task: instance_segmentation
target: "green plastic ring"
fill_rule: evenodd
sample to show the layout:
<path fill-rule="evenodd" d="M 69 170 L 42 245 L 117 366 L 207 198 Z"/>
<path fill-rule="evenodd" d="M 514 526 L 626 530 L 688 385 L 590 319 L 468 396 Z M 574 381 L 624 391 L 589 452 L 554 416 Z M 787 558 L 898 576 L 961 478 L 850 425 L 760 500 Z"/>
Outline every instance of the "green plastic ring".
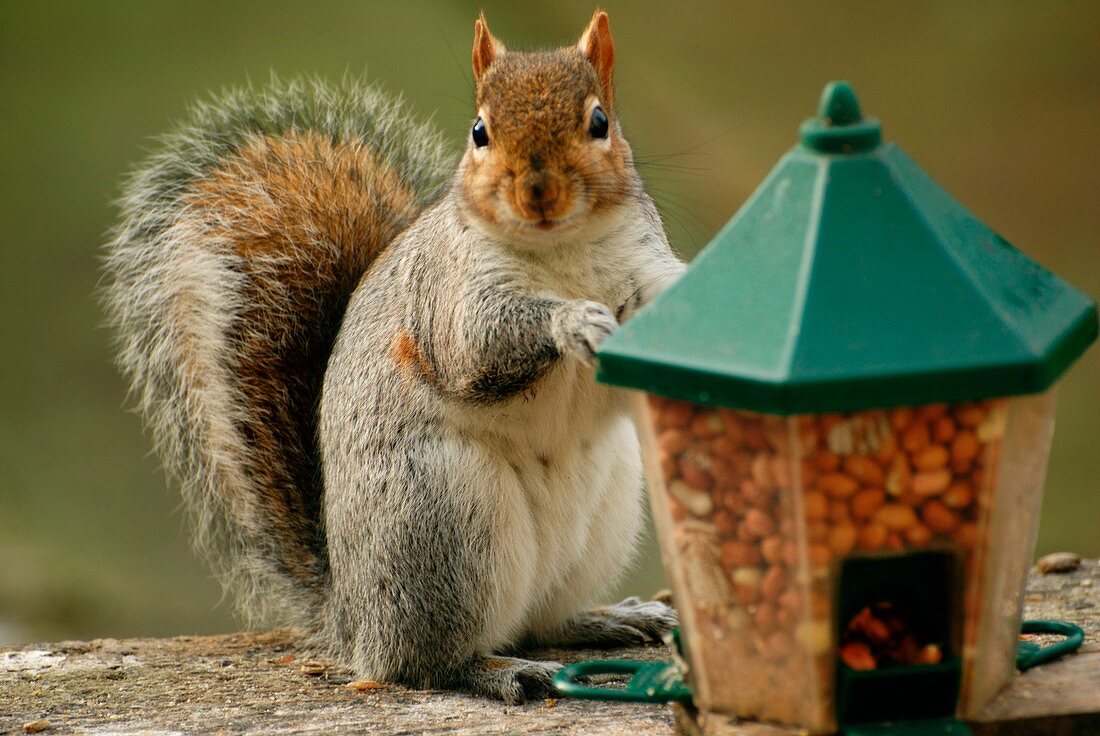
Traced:
<path fill-rule="evenodd" d="M 1019 642 L 1017 651 L 1016 668 L 1023 671 L 1048 662 L 1075 651 L 1084 643 L 1084 631 L 1078 626 L 1069 622 L 1052 620 L 1029 620 L 1022 623 L 1021 632 L 1025 634 L 1052 634 L 1066 637 L 1063 641 L 1044 647 L 1028 642 Z"/>

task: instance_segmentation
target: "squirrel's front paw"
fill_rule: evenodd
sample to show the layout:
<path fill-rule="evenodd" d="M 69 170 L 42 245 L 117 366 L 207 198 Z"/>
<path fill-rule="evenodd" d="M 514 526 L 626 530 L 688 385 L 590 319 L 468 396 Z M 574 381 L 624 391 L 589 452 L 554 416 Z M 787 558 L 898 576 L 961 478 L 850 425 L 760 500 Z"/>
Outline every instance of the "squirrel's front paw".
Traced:
<path fill-rule="evenodd" d="M 604 305 L 593 301 L 575 301 L 567 304 L 555 316 L 552 326 L 555 343 L 562 354 L 575 356 L 588 365 L 593 365 L 595 352 L 601 342 L 618 328 L 618 323 L 611 311 Z"/>

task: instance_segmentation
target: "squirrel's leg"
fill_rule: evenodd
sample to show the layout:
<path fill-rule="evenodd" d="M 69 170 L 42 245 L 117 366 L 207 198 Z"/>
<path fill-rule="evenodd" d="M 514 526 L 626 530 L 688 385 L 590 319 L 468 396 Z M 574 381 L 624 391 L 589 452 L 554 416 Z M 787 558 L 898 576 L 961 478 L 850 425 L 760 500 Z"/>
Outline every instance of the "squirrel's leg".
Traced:
<path fill-rule="evenodd" d="M 567 619 L 554 629 L 539 634 L 532 643 L 543 646 L 608 648 L 658 642 L 679 623 L 676 611 L 664 603 L 656 601 L 644 601 L 636 597 L 629 597 L 619 603 L 577 614 Z"/>
<path fill-rule="evenodd" d="M 399 417 L 373 430 L 376 438 L 388 445 L 387 451 L 369 445 L 358 451 L 355 439 L 329 448 L 326 470 L 326 502 L 331 591 L 327 621 L 331 641 L 343 659 L 349 659 L 360 676 L 425 688 L 457 689 L 514 703 L 545 694 L 559 663 L 530 661 L 492 656 L 513 642 L 520 631 L 538 569 L 530 519 L 520 505 L 519 489 L 509 482 L 507 463 L 467 438 L 436 427 L 412 434 L 407 418 Z M 371 434 L 351 432 L 353 438 Z"/>

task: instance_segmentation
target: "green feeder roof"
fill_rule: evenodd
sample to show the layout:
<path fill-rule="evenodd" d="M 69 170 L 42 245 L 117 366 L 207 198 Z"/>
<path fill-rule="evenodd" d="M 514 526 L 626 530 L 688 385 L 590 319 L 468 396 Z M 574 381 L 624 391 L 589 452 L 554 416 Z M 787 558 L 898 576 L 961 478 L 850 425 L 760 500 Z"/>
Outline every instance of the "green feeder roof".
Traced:
<path fill-rule="evenodd" d="M 835 81 L 825 88 L 817 117 L 801 125 L 801 143 L 786 154 L 747 202 L 672 287 L 605 341 L 598 352 L 598 380 L 670 397 L 779 414 L 816 413 L 1032 393 L 1046 389 L 1096 339 L 1097 317 L 1095 302 L 1021 253 L 963 208 L 896 145 L 881 143 L 879 122 L 862 117 L 850 85 Z"/>

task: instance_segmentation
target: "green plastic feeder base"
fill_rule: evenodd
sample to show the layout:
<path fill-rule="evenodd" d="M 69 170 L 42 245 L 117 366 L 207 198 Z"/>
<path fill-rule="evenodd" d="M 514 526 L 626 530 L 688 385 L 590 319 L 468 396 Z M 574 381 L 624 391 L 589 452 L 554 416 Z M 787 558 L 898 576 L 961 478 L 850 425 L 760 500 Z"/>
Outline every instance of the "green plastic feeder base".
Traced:
<path fill-rule="evenodd" d="M 837 697 L 839 720 L 844 724 L 880 722 L 889 719 L 893 721 L 913 721 L 937 717 L 948 717 L 955 711 L 961 675 L 961 662 L 957 657 L 952 657 L 934 665 L 899 666 L 867 671 L 852 670 L 842 663 L 838 663 L 838 688 Z"/>

